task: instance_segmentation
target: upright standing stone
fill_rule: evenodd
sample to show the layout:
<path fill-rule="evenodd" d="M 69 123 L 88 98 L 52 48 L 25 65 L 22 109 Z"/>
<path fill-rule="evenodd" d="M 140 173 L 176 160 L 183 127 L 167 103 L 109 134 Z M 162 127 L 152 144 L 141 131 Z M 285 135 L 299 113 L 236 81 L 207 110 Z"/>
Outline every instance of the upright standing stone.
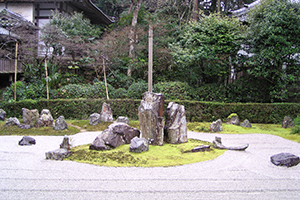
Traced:
<path fill-rule="evenodd" d="M 31 110 L 24 108 L 22 108 L 23 114 L 23 123 L 27 125 L 30 125 L 30 127 L 38 127 L 39 115 L 39 113 L 37 109 Z"/>
<path fill-rule="evenodd" d="M 149 144 L 156 145 L 163 145 L 164 134 L 163 127 L 163 114 L 164 98 L 163 94 L 157 93 L 148 92 L 144 93 L 143 98 L 140 105 L 138 109 L 139 115 L 140 128 L 141 132 L 141 137 L 146 139 L 147 141 L 148 139 Z"/>
<path fill-rule="evenodd" d="M 101 114 L 100 120 L 104 122 L 113 122 L 113 116 L 111 108 L 112 107 L 108 106 L 110 105 L 104 102 L 102 106 L 102 110 L 100 116 Z"/>
<path fill-rule="evenodd" d="M 69 142 L 69 137 L 68 136 L 64 136 L 62 143 L 60 144 L 60 148 L 64 148 L 65 149 L 70 150 L 71 146 Z"/>
<path fill-rule="evenodd" d="M 4 121 L 5 120 L 6 112 L 2 109 L 0 109 L 0 120 Z"/>
<path fill-rule="evenodd" d="M 173 102 L 168 103 L 166 119 L 164 130 L 164 140 L 169 143 L 176 144 L 187 142 L 187 130 L 186 115 L 184 106 Z"/>
<path fill-rule="evenodd" d="M 53 118 L 50 111 L 47 109 L 43 109 L 41 112 L 41 114 L 39 118 L 39 126 L 43 126 L 52 127 L 53 125 Z"/>
<path fill-rule="evenodd" d="M 287 116 L 285 116 L 283 120 L 282 125 L 283 128 L 287 128 L 294 127 L 294 123 L 291 117 Z"/>

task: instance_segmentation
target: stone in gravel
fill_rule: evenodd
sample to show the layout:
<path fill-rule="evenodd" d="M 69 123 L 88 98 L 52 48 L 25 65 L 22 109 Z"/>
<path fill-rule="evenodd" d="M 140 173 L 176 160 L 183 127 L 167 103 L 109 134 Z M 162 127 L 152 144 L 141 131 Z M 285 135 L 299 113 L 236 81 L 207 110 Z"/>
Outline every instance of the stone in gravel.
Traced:
<path fill-rule="evenodd" d="M 164 141 L 168 143 L 175 144 L 184 143 L 188 141 L 187 138 L 187 127 L 186 118 L 185 107 L 176 103 L 172 102 L 171 101 L 168 105 L 166 112 L 166 120 L 164 130 Z"/>
<path fill-rule="evenodd" d="M 191 150 L 191 152 L 197 152 L 210 151 L 210 145 L 200 145 L 202 146 L 198 146 Z"/>
<path fill-rule="evenodd" d="M 154 145 L 163 145 L 164 136 L 163 123 L 164 120 L 163 117 L 164 95 L 160 93 L 145 92 L 141 101 L 140 105 L 138 109 L 139 122 L 140 122 L 141 137 L 147 139 L 149 144 Z"/>
<path fill-rule="evenodd" d="M 121 122 L 125 123 L 129 125 L 129 119 L 127 117 L 123 116 L 119 116 L 115 122 L 116 123 Z"/>
<path fill-rule="evenodd" d="M 64 148 L 62 148 L 52 151 L 50 151 L 45 153 L 46 159 L 57 160 L 62 160 L 70 155 L 70 151 L 68 151 L 68 150 Z"/>
<path fill-rule="evenodd" d="M 2 109 L 0 109 L 0 120 L 4 121 L 5 120 L 6 112 Z"/>
<path fill-rule="evenodd" d="M 20 124 L 19 120 L 15 117 L 11 117 L 6 121 L 5 126 L 15 126 L 13 125 L 19 126 Z"/>
<path fill-rule="evenodd" d="M 138 129 L 131 127 L 128 125 L 124 123 L 113 123 L 107 127 L 93 142 L 90 146 L 89 148 L 92 150 L 108 150 L 113 149 L 121 145 L 126 144 L 130 144 L 130 142 L 135 136 L 139 137 L 140 136 L 140 132 Z"/>
<path fill-rule="evenodd" d="M 222 127 L 222 123 L 221 119 L 218 119 L 218 120 L 211 123 L 210 126 L 210 130 L 213 132 L 219 132 L 223 130 Z"/>
<path fill-rule="evenodd" d="M 294 155 L 290 153 L 280 153 L 275 155 L 274 155 L 270 157 L 271 162 L 275 165 L 278 166 L 284 166 L 291 167 L 299 164 L 300 161 L 298 156 Z"/>
<path fill-rule="evenodd" d="M 35 145 L 36 144 L 36 140 L 33 138 L 28 136 L 24 136 L 19 142 L 19 145 L 24 146 Z"/>
<path fill-rule="evenodd" d="M 222 144 L 221 137 L 218 137 L 216 136 L 214 141 L 213 142 L 215 148 L 222 149 L 234 150 L 239 151 L 243 151 L 247 149 L 249 145 L 250 144 L 247 144 L 239 146 L 226 146 Z"/>
<path fill-rule="evenodd" d="M 102 120 L 100 121 L 107 122 L 113 122 L 113 115 L 112 110 L 109 104 L 108 104 L 104 102 L 102 105 L 102 109 L 100 115 L 101 115 L 100 119 Z"/>
<path fill-rule="evenodd" d="M 294 127 L 294 123 L 291 117 L 287 116 L 285 116 L 283 120 L 282 125 L 283 128 L 287 128 Z"/>
<path fill-rule="evenodd" d="M 59 116 L 61 117 L 57 118 L 54 124 L 54 125 L 53 129 L 56 130 L 63 130 L 68 129 L 68 126 L 66 122 L 65 123 L 65 118 L 63 116 Z"/>
<path fill-rule="evenodd" d="M 131 140 L 130 147 L 130 152 L 134 152 L 139 153 L 146 151 L 150 150 L 149 149 L 148 141 L 146 139 L 142 138 L 135 137 Z"/>
<path fill-rule="evenodd" d="M 100 117 L 101 115 L 98 113 L 94 113 L 90 115 L 89 118 L 89 124 L 92 125 L 96 125 L 100 123 L 101 122 Z"/>
<path fill-rule="evenodd" d="M 60 148 L 64 148 L 68 150 L 70 150 L 71 145 L 70 145 L 69 141 L 69 137 L 68 136 L 64 136 L 62 143 L 60 144 Z"/>
<path fill-rule="evenodd" d="M 252 126 L 248 119 L 245 119 L 241 124 L 240 126 L 242 127 L 251 128 L 252 128 Z"/>

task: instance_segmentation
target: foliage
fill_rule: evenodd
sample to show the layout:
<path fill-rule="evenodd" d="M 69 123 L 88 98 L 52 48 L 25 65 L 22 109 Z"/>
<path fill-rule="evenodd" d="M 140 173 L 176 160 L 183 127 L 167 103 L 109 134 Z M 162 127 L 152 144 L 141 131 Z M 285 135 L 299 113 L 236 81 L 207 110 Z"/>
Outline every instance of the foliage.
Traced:
<path fill-rule="evenodd" d="M 155 84 L 154 88 L 156 86 L 158 93 L 162 93 L 164 95 L 165 99 L 172 100 L 187 100 L 191 99 L 191 93 L 192 89 L 191 88 L 188 84 L 180 82 L 162 82 Z"/>
<path fill-rule="evenodd" d="M 198 22 L 193 22 L 186 26 L 186 27 L 179 36 L 177 41 L 170 46 L 172 50 L 172 54 L 176 63 L 176 68 L 173 75 L 178 76 L 178 79 L 188 83 L 194 87 L 200 83 L 224 83 L 224 81 L 228 82 L 228 79 L 231 72 L 231 65 L 236 62 L 236 56 L 241 44 L 242 44 L 244 27 L 240 24 L 238 20 L 216 14 L 212 14 L 204 17 Z"/>
<path fill-rule="evenodd" d="M 299 134 L 300 136 L 300 117 L 298 114 L 297 116 L 293 121 L 295 126 L 291 128 L 291 134 Z"/>
<path fill-rule="evenodd" d="M 72 155 L 65 159 L 68 160 L 93 164 L 97 165 L 109 166 L 113 166 L 140 167 L 157 167 L 162 166 L 166 167 L 186 164 L 199 162 L 213 159 L 223 154 L 226 150 L 222 150 L 211 148 L 211 151 L 207 152 L 196 152 L 194 153 L 188 152 L 192 149 L 197 146 L 210 144 L 212 147 L 212 144 L 204 141 L 196 140 L 190 140 L 186 143 L 178 144 L 165 144 L 162 146 L 153 146 L 149 145 L 149 150 L 145 152 L 140 153 L 136 153 L 128 152 L 129 145 L 122 145 L 113 150 L 105 151 L 101 151 L 89 150 L 89 145 L 84 145 L 75 147 L 71 149 Z"/>
<path fill-rule="evenodd" d="M 136 82 L 131 85 L 128 89 L 127 94 L 128 98 L 135 99 L 142 99 L 143 94 L 148 91 L 148 83 L 147 83 L 144 81 L 138 81 L 140 82 Z"/>
<path fill-rule="evenodd" d="M 247 38 L 248 40 L 245 49 L 251 55 L 247 60 L 249 74 L 266 80 L 268 88 L 267 93 L 270 97 L 270 101 L 284 101 L 292 97 L 299 97 L 300 93 L 298 86 L 300 80 L 298 75 L 300 71 L 299 61 L 300 43 L 300 39 L 298 36 L 300 33 L 300 4 L 296 2 L 287 0 L 267 0 L 262 2 L 262 4 L 249 15 L 250 25 Z M 298 91 L 294 89 L 298 87 Z"/>

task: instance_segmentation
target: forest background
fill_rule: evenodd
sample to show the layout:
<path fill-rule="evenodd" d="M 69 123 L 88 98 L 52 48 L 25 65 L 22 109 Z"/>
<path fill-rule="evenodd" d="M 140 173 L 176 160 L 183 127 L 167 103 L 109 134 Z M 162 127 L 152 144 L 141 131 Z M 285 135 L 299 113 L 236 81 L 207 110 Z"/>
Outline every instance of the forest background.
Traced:
<path fill-rule="evenodd" d="M 136 0 L 130 1 L 120 0 L 94 0 L 95 4 L 109 16 L 114 16 L 115 22 L 107 27 L 93 25 L 78 12 L 71 16 L 55 12 L 50 23 L 44 27 L 42 36 L 38 38 L 43 41 L 42 47 L 34 48 L 42 43 L 36 42 L 37 38 L 26 35 L 19 47 L 19 58 L 22 62 L 24 68 L 23 81 L 17 82 L 17 100 L 47 98 L 47 92 L 50 99 L 61 98 L 123 98 L 140 99 L 147 89 L 148 69 L 148 34 L 149 26 L 153 26 L 153 91 L 163 93 L 166 99 L 229 102 L 300 102 L 300 90 L 299 66 L 300 38 L 300 5 L 298 1 L 286 0 L 262 0 L 260 4 L 250 11 L 245 22 L 231 16 L 231 12 L 253 2 L 253 0 Z M 3 101 L 14 102 L 14 85 L 3 90 Z M 13 49 L 1 47 L 1 54 L 13 59 Z M 44 52 L 43 57 L 39 56 L 37 50 L 42 48 Z M 108 96 L 105 91 L 105 78 L 108 84 Z M 47 65 L 47 73 L 44 72 Z"/>

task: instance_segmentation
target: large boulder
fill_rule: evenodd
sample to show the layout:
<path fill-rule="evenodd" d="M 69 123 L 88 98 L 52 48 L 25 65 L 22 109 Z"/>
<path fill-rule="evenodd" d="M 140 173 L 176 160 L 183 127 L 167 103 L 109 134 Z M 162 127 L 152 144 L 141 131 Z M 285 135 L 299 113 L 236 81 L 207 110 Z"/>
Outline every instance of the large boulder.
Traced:
<path fill-rule="evenodd" d="M 248 128 L 252 128 L 252 126 L 249 120 L 247 119 L 246 119 L 239 125 L 242 127 Z"/>
<path fill-rule="evenodd" d="M 63 130 L 68 129 L 68 126 L 66 122 L 65 123 L 65 119 L 64 116 L 59 116 L 61 117 L 57 118 L 54 124 L 53 129 L 56 130 Z"/>
<path fill-rule="evenodd" d="M 285 116 L 283 120 L 282 125 L 283 128 L 287 128 L 294 127 L 294 123 L 291 117 L 287 116 Z"/>
<path fill-rule="evenodd" d="M 71 152 L 64 148 L 62 148 L 52 151 L 50 151 L 45 153 L 46 159 L 57 160 L 62 160 L 70 155 Z"/>
<path fill-rule="evenodd" d="M 24 136 L 19 142 L 18 144 L 22 146 L 36 145 L 34 144 L 36 144 L 36 140 L 33 138 L 28 136 Z"/>
<path fill-rule="evenodd" d="M 30 125 L 30 127 L 38 127 L 39 115 L 39 113 L 37 109 L 30 110 L 26 108 L 22 108 L 23 116 L 23 123 L 27 125 Z"/>
<path fill-rule="evenodd" d="M 96 125 L 100 123 L 101 122 L 100 117 L 101 115 L 98 113 L 94 113 L 90 115 L 89 118 L 89 124 L 92 125 Z"/>
<path fill-rule="evenodd" d="M 101 115 L 100 120 L 104 122 L 113 122 L 113 115 L 112 110 L 109 104 L 108 104 L 104 102 L 102 106 L 102 109 L 100 115 Z"/>
<path fill-rule="evenodd" d="M 6 112 L 2 109 L 0 109 L 0 120 L 4 121 L 5 120 Z"/>
<path fill-rule="evenodd" d="M 143 138 L 134 137 L 131 141 L 130 146 L 130 152 L 141 153 L 141 152 L 148 151 L 149 149 L 149 145 L 147 140 Z"/>
<path fill-rule="evenodd" d="M 186 115 L 184 106 L 173 102 L 169 102 L 166 113 L 166 120 L 164 130 L 164 141 L 168 143 L 176 144 L 183 143 L 187 142 L 187 128 Z"/>
<path fill-rule="evenodd" d="M 141 103 L 138 109 L 139 121 L 140 123 L 141 137 L 147 139 L 150 145 L 163 145 L 164 134 L 163 127 L 163 113 L 164 99 L 164 95 L 159 93 L 146 92 L 143 96 Z"/>
<path fill-rule="evenodd" d="M 222 127 L 222 123 L 221 119 L 218 119 L 218 120 L 211 123 L 210 126 L 210 130 L 213 132 L 219 132 L 223 130 Z"/>
<path fill-rule="evenodd" d="M 300 161 L 298 156 L 294 155 L 290 153 L 280 153 L 275 155 L 274 155 L 270 157 L 271 162 L 275 165 L 280 166 L 284 166 L 291 167 L 299 164 Z"/>
<path fill-rule="evenodd" d="M 15 117 L 12 117 L 8 118 L 8 119 L 5 124 L 5 126 L 15 126 L 13 125 L 19 126 L 20 124 L 19 120 Z"/>
<path fill-rule="evenodd" d="M 130 142 L 134 137 L 138 137 L 140 136 L 140 132 L 138 129 L 130 127 L 130 126 L 124 123 L 114 123 L 110 125 L 98 136 L 96 138 L 90 146 L 89 148 L 92 150 L 108 150 L 113 149 L 121 145 L 126 144 L 130 144 Z"/>
<path fill-rule="evenodd" d="M 53 118 L 50 111 L 47 109 L 43 109 L 41 112 L 39 119 L 39 126 L 43 126 L 52 127 L 53 125 Z"/>

